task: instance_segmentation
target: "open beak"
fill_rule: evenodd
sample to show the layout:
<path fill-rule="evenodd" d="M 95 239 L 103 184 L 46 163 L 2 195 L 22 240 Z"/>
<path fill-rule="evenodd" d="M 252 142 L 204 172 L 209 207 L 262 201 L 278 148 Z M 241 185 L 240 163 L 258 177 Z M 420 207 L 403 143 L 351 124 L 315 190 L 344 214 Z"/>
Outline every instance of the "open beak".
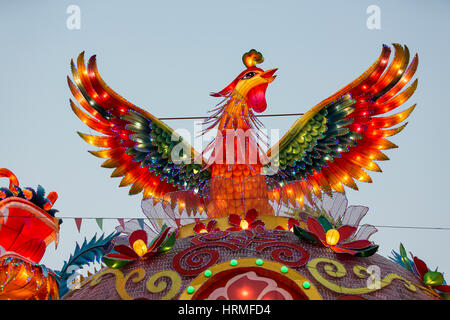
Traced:
<path fill-rule="evenodd" d="M 267 83 L 271 83 L 276 77 L 277 76 L 273 74 L 278 70 L 278 68 L 274 68 L 266 71 L 259 75 L 263 78 L 269 82 Z"/>

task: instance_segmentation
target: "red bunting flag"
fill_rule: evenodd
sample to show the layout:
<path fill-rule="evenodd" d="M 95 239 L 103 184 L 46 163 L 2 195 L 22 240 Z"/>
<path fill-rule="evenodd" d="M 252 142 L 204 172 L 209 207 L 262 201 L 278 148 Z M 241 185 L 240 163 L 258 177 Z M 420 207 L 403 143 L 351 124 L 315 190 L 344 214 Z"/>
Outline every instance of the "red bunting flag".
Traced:
<path fill-rule="evenodd" d="M 82 220 L 82 218 L 75 218 L 75 222 L 78 230 L 78 232 L 80 232 Z"/>
<path fill-rule="evenodd" d="M 119 218 L 117 219 L 122 228 L 125 229 L 124 219 L 123 218 Z"/>

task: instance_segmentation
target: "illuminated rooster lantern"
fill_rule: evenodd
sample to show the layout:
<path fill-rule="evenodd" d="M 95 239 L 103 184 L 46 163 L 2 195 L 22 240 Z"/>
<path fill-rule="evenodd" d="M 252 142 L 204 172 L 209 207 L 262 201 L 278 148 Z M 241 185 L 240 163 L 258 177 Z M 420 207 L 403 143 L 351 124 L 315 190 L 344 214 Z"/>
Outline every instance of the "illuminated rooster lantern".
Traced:
<path fill-rule="evenodd" d="M 79 55 L 76 66 L 72 61 L 73 80 L 68 79 L 69 87 L 77 101 L 89 114 L 85 113 L 71 101 L 72 110 L 89 127 L 104 135 L 99 136 L 79 134 L 85 141 L 102 149 L 90 153 L 105 160 L 102 167 L 115 168 L 112 177 L 124 176 L 119 186 L 131 185 L 130 194 L 143 193 L 143 198 L 163 199 L 167 202 L 177 202 L 179 213 L 186 211 L 192 215 L 205 213 L 208 218 L 243 214 L 254 208 L 260 215 L 277 215 L 277 207 L 272 203 L 301 207 L 306 199 L 326 193 L 345 192 L 344 186 L 357 190 L 356 181 L 373 182 L 366 171 L 382 171 L 375 161 L 388 160 L 383 150 L 397 147 L 386 138 L 401 132 L 406 124 L 395 127 L 410 115 L 415 106 L 393 115 L 381 116 L 400 106 L 411 97 L 417 86 L 417 80 L 407 86 L 416 71 L 418 62 L 417 54 L 411 61 L 408 47 L 394 44 L 395 56 L 389 64 L 391 49 L 384 45 L 380 57 L 359 77 L 312 108 L 296 121 L 281 139 L 266 152 L 258 137 L 264 134 L 256 114 L 267 110 L 266 91 L 275 78 L 275 69 L 264 70 L 256 66 L 264 61 L 262 54 L 253 49 L 243 55 L 242 59 L 246 68 L 224 89 L 210 95 L 223 98 L 205 122 L 205 133 L 216 129 L 215 139 L 199 154 L 189 143 L 156 117 L 124 99 L 105 84 L 98 72 L 94 55 L 85 66 L 84 53 Z M 203 155 L 210 152 L 206 160 Z"/>
<path fill-rule="evenodd" d="M 59 225 L 62 221 L 54 216 L 57 210 L 51 208 L 58 197 L 56 192 L 50 192 L 46 197 L 44 189 L 40 186 L 35 190 L 31 188 L 21 189 L 15 175 L 7 169 L 0 169 L 0 177 L 8 177 L 10 182 L 8 188 L 0 188 L 0 299 L 45 299 L 50 298 L 54 299 L 58 297 L 58 286 L 54 277 L 45 267 L 38 264 L 45 252 L 46 248 L 50 243 L 54 242 L 56 247 L 58 243 Z"/>
<path fill-rule="evenodd" d="M 417 55 L 410 61 L 409 48 L 394 43 L 395 55 L 390 61 L 391 49 L 384 45 L 380 56 L 361 76 L 304 113 L 269 151 L 258 137 L 264 133 L 257 114 L 267 110 L 266 92 L 275 79 L 275 69 L 264 70 L 258 67 L 265 60 L 260 52 L 252 49 L 241 57 L 245 66 L 224 89 L 210 95 L 222 99 L 205 122 L 204 134 L 212 133 L 213 141 L 200 154 L 157 117 L 127 101 L 105 84 L 97 69 L 95 55 L 85 64 L 83 52 L 72 66 L 72 79 L 68 78 L 69 88 L 81 107 L 70 101 L 72 110 L 90 128 L 97 131 L 99 135 L 78 134 L 87 142 L 102 149 L 90 152 L 104 160 L 102 167 L 114 169 L 111 177 L 123 177 L 119 186 L 130 186 L 130 194 L 144 193 L 142 207 L 150 225 L 138 218 L 122 223 L 115 229 L 120 234 L 111 241 L 114 248 L 103 256 L 103 262 L 108 266 L 63 295 L 62 299 L 162 299 L 213 300 L 280 299 L 284 300 L 329 299 L 441 299 L 448 289 L 441 273 L 431 270 L 418 260 L 410 262 L 401 257 L 408 271 L 376 253 L 379 247 L 368 238 L 378 230 L 373 226 L 359 223 L 369 209 L 362 206 L 348 206 L 344 186 L 357 190 L 356 182 L 372 182 L 366 171 L 381 171 L 376 161 L 388 160 L 383 150 L 397 147 L 387 139 L 406 128 L 402 122 L 413 112 L 414 106 L 393 115 L 384 115 L 397 109 L 411 97 L 417 86 L 417 80 L 408 85 L 415 73 L 418 63 Z M 370 270 L 374 266 L 383 266 L 375 278 Z M 167 237 L 167 228 L 176 229 L 173 238 Z M 377 281 L 375 285 L 368 285 L 372 279 Z M 77 247 L 76 256 L 83 251 Z M 409 272 L 418 268 L 418 274 Z"/>

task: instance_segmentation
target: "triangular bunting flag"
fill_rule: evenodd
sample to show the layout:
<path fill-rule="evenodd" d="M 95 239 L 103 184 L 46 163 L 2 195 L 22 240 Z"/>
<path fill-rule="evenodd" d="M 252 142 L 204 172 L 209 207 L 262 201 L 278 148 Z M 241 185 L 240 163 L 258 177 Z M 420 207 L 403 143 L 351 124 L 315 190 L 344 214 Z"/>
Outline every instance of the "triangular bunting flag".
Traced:
<path fill-rule="evenodd" d="M 82 218 L 75 218 L 75 222 L 78 230 L 78 232 L 80 232 L 82 220 Z"/>
<path fill-rule="evenodd" d="M 124 219 L 123 218 L 119 218 L 117 219 L 122 228 L 125 229 Z"/>
<path fill-rule="evenodd" d="M 103 231 L 102 226 L 103 228 L 103 218 L 96 218 L 96 220 L 97 224 L 102 231 Z"/>
<path fill-rule="evenodd" d="M 137 219 L 140 226 L 143 231 L 144 229 L 144 219 L 140 218 L 138 219 Z"/>

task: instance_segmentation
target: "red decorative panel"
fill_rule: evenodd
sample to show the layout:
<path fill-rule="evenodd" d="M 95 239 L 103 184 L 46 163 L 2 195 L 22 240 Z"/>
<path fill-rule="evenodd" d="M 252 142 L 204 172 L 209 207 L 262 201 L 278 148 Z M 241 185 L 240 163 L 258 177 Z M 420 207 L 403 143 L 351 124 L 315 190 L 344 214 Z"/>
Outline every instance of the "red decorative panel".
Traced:
<path fill-rule="evenodd" d="M 262 268 L 254 267 L 243 267 L 222 271 L 210 279 L 201 286 L 193 298 L 195 300 L 294 300 L 307 300 L 307 297 L 297 285 L 290 279 L 276 272 Z"/>
<path fill-rule="evenodd" d="M 220 261 L 220 254 L 218 249 L 228 249 L 233 252 L 241 250 L 252 250 L 259 253 L 263 250 L 271 250 L 270 253 L 273 260 L 282 263 L 291 267 L 302 266 L 309 260 L 309 253 L 301 246 L 280 240 L 285 231 L 273 230 L 266 230 L 264 227 L 258 226 L 253 229 L 247 230 L 241 233 L 222 231 L 210 233 L 204 233 L 196 235 L 191 240 L 192 246 L 185 249 L 174 256 L 172 262 L 173 269 L 177 271 L 180 275 L 189 276 L 195 276 Z M 293 260 L 294 256 L 301 256 Z"/>
<path fill-rule="evenodd" d="M 296 244 L 278 241 L 279 242 L 275 242 L 265 243 L 260 245 L 255 249 L 259 252 L 263 250 L 268 248 L 272 250 L 271 253 L 273 260 L 291 267 L 295 267 L 302 266 L 308 262 L 310 256 L 308 252 L 302 247 Z M 286 260 L 285 257 L 292 257 L 295 252 L 299 254 L 300 258 L 294 261 Z M 281 246 L 281 248 L 274 249 L 275 245 L 277 247 Z"/>

